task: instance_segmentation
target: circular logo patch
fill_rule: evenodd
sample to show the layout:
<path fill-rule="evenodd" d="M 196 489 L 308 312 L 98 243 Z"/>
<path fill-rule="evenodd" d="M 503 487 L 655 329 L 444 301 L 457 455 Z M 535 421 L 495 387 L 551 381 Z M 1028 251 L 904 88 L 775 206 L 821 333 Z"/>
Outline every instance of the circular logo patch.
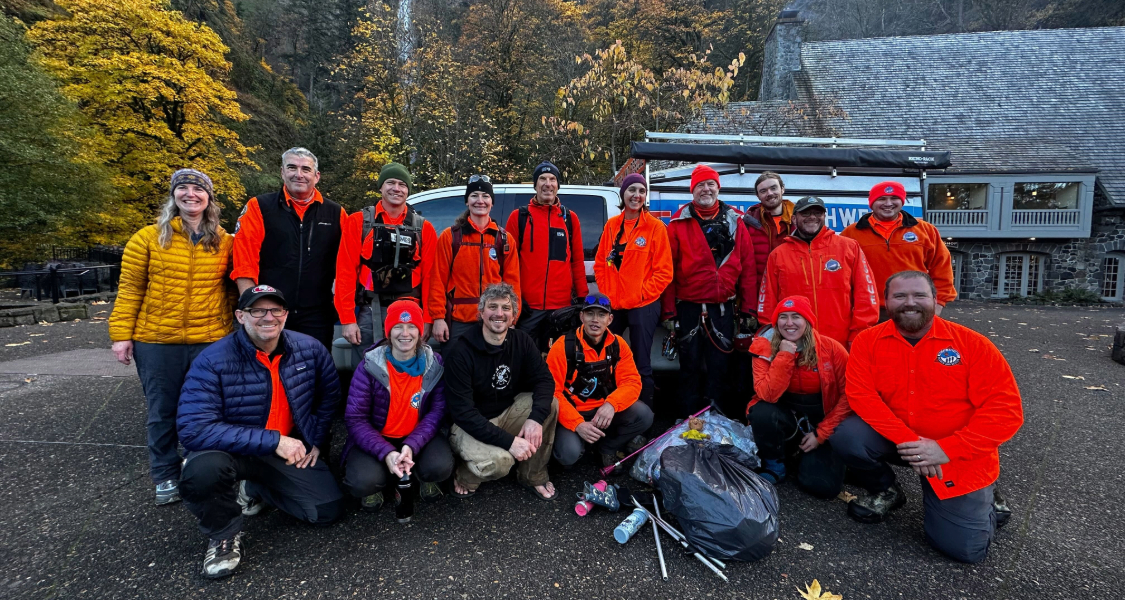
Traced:
<path fill-rule="evenodd" d="M 837 260 L 833 259 L 829 259 L 825 264 L 825 270 L 831 272 L 835 272 L 841 270 L 841 264 Z"/>
<path fill-rule="evenodd" d="M 647 242 L 646 238 L 642 237 L 638 237 L 635 242 L 635 246 L 642 247 L 646 246 Z"/>
<path fill-rule="evenodd" d="M 953 366 L 961 363 L 961 356 L 958 351 L 950 347 L 940 351 L 936 357 L 936 361 L 945 366 Z"/>
<path fill-rule="evenodd" d="M 420 390 L 414 394 L 411 398 L 410 402 L 410 406 L 414 409 L 419 409 L 421 404 L 422 396 L 422 391 Z"/>
<path fill-rule="evenodd" d="M 489 258 L 495 261 L 497 260 L 497 255 L 496 250 L 494 247 L 489 249 Z"/>
<path fill-rule="evenodd" d="M 916 242 L 918 239 L 917 235 L 913 232 L 906 232 L 903 236 L 903 240 L 907 242 L 912 243 Z"/>
<path fill-rule="evenodd" d="M 794 304 L 793 300 L 786 300 L 783 305 L 788 308 L 788 307 L 792 307 L 795 305 Z"/>
<path fill-rule="evenodd" d="M 275 293 L 278 291 L 271 286 L 262 284 L 257 286 L 252 289 L 253 293 L 261 293 L 266 292 L 271 293 Z"/>
<path fill-rule="evenodd" d="M 511 375 L 510 368 L 506 365 L 500 365 L 495 372 L 492 381 L 494 389 L 501 390 L 507 388 L 510 382 Z"/>
<path fill-rule="evenodd" d="M 402 323 L 410 323 L 412 319 L 409 312 L 404 311 L 400 315 L 399 321 Z"/>
<path fill-rule="evenodd" d="M 892 186 L 886 186 L 884 189 L 884 193 L 887 194 L 893 194 L 894 192 L 894 187 Z"/>

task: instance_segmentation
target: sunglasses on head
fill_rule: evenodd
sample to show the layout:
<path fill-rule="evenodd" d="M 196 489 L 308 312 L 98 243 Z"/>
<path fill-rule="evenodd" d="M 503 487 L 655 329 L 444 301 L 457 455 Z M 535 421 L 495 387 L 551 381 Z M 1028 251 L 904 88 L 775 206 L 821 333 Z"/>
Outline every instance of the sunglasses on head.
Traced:
<path fill-rule="evenodd" d="M 474 175 L 469 178 L 468 183 L 470 184 L 474 183 L 478 181 L 482 181 L 486 183 L 491 183 L 491 179 L 487 175 L 477 174 L 479 175 Z"/>
<path fill-rule="evenodd" d="M 611 304 L 609 299 L 605 297 L 601 297 L 593 295 L 588 295 L 585 299 L 585 304 L 588 305 L 595 304 L 606 308 L 610 308 Z"/>

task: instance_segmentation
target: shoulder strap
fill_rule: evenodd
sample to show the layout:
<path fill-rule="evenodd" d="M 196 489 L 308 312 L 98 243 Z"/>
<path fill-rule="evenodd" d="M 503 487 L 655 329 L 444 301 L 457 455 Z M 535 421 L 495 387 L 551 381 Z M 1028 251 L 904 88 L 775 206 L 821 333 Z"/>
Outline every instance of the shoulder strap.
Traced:
<path fill-rule="evenodd" d="M 569 330 L 564 336 L 564 348 L 567 365 L 567 373 L 564 379 L 564 386 L 568 386 L 580 365 L 584 362 L 584 354 L 579 346 L 575 331 Z"/>
<path fill-rule="evenodd" d="M 407 214 L 405 222 L 409 227 L 421 230 L 426 220 L 424 216 L 423 216 L 410 205 L 408 203 L 407 208 Z"/>
<path fill-rule="evenodd" d="M 564 220 L 568 238 L 568 245 L 573 236 L 573 225 L 572 212 L 560 203 L 560 207 L 563 213 Z"/>
<path fill-rule="evenodd" d="M 518 235 L 517 245 L 517 249 L 522 250 L 526 225 L 529 218 L 529 209 L 526 205 L 518 207 L 518 218 L 517 222 L 518 226 L 517 237 Z M 534 240 L 532 240 L 532 245 L 534 244 Z M 532 251 L 534 250 L 532 246 Z"/>
<path fill-rule="evenodd" d="M 498 231 L 494 238 L 494 248 L 496 251 L 499 270 L 502 279 L 504 278 L 505 272 L 505 259 L 506 255 L 510 250 L 507 240 L 507 233 L 503 227 L 497 224 Z"/>
<path fill-rule="evenodd" d="M 615 372 L 616 366 L 620 357 L 620 350 L 619 339 L 616 335 L 613 341 L 606 349 L 606 358 L 609 362 L 610 368 L 610 375 L 615 377 Z"/>
<path fill-rule="evenodd" d="M 373 205 L 362 208 L 363 219 L 361 236 L 360 240 L 360 244 L 363 244 L 367 237 L 374 227 L 375 219 L 375 208 Z"/>

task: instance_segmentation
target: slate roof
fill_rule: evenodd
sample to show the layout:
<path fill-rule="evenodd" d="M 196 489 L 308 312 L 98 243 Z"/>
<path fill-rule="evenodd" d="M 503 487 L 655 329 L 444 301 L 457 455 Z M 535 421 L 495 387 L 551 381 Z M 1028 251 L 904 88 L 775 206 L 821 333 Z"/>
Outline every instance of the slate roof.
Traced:
<path fill-rule="evenodd" d="M 848 115 L 801 121 L 802 134 L 867 138 L 926 139 L 929 148 L 952 150 L 954 171 L 1098 171 L 1098 178 L 1114 204 L 1125 207 L 1125 27 L 1015 31 L 848 40 L 803 43 L 800 50 L 801 70 L 796 77 L 797 105 L 836 105 Z M 773 111 L 790 103 L 775 100 L 732 104 L 724 114 L 709 113 L 707 130 L 718 133 L 750 132 L 739 117 Z"/>

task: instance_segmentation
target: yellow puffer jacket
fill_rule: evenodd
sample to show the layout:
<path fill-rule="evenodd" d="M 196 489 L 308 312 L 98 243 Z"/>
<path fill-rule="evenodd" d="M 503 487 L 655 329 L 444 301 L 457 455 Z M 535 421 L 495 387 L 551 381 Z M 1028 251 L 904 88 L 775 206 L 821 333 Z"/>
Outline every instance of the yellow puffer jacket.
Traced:
<path fill-rule="evenodd" d="M 116 303 L 108 323 L 111 341 L 133 340 L 138 342 L 172 344 L 193 344 L 214 342 L 232 331 L 234 292 L 227 287 L 227 277 L 230 272 L 233 237 L 220 227 L 220 244 L 218 253 L 210 253 L 201 245 L 193 245 L 183 230 L 180 217 L 175 217 L 171 223 L 175 233 L 168 248 L 158 245 L 159 231 L 156 225 L 147 226 L 134 234 L 125 248 Z"/>

